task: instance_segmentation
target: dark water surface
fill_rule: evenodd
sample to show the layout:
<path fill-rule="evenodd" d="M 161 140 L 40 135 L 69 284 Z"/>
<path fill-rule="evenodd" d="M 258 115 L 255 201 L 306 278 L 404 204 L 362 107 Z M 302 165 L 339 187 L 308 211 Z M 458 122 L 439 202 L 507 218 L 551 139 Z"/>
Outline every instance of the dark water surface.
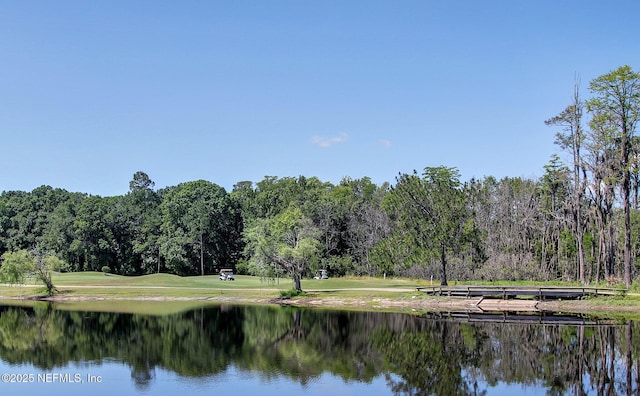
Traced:
<path fill-rule="evenodd" d="M 421 316 L 373 312 L 347 312 L 283 307 L 211 305 L 172 314 L 150 315 L 62 310 L 55 305 L 44 304 L 28 307 L 0 306 L 0 395 L 187 395 L 417 395 L 595 395 L 636 394 L 640 386 L 640 329 L 636 322 L 594 320 L 583 317 L 502 314 L 489 316 L 433 313 Z"/>

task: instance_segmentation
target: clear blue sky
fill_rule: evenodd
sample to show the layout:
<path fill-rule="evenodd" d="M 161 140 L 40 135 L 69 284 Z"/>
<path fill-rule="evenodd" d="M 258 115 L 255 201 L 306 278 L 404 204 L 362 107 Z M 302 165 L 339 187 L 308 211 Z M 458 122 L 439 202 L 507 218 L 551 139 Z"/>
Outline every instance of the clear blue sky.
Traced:
<path fill-rule="evenodd" d="M 378 184 L 393 180 L 398 173 L 442 165 L 459 168 L 463 179 L 506 176 L 539 177 L 557 147 L 553 144 L 555 131 L 543 123 L 570 103 L 575 73 L 581 76 L 583 97 L 587 97 L 589 80 L 626 64 L 640 70 L 640 1 L 576 1 L 548 0 L 458 1 L 288 1 L 268 0 L 246 1 L 84 1 L 0 1 L 0 190 L 31 190 L 41 185 L 105 196 L 125 194 L 135 171 L 146 171 L 158 188 L 205 178 L 230 190 L 237 181 L 260 181 L 267 175 L 282 177 L 302 175 L 336 183 L 344 177 L 370 177 Z"/>

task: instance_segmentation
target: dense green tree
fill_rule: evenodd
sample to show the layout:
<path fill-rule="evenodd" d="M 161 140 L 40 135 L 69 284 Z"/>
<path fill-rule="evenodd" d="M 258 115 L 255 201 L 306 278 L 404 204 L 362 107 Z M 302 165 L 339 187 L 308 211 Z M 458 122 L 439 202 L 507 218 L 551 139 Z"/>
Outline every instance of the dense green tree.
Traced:
<path fill-rule="evenodd" d="M 24 232 L 20 230 L 22 221 L 19 220 L 27 215 L 22 213 L 28 211 L 25 202 L 29 193 L 18 191 L 4 191 L 0 197 L 0 231 L 1 235 L 0 242 L 0 252 L 12 251 L 27 248 L 25 239 L 30 239 L 23 236 Z"/>
<path fill-rule="evenodd" d="M 284 211 L 290 204 L 299 202 L 301 197 L 300 188 L 295 178 L 291 177 L 287 177 L 279 178 L 275 176 L 265 176 L 264 179 L 256 183 L 255 207 L 255 213 L 257 218 L 270 218 Z"/>
<path fill-rule="evenodd" d="M 632 143 L 638 121 L 640 117 L 640 74 L 636 73 L 628 66 L 623 66 L 591 81 L 590 90 L 595 96 L 587 102 L 587 107 L 590 112 L 595 113 L 595 117 L 606 119 L 609 125 L 615 126 L 616 138 L 619 146 L 617 164 L 620 174 L 621 199 L 624 211 L 624 278 L 627 288 L 631 283 L 631 252 L 632 248 L 631 239 L 630 208 L 631 178 L 631 167 Z"/>
<path fill-rule="evenodd" d="M 64 203 L 71 197 L 67 191 L 60 189 L 55 189 L 49 186 L 41 186 L 29 193 L 17 191 L 3 192 L 0 198 L 0 253 L 8 250 L 13 251 L 23 249 L 32 249 L 39 244 L 43 236 L 48 230 L 50 219 L 50 215 L 59 205 Z"/>
<path fill-rule="evenodd" d="M 164 196 L 160 207 L 162 215 L 160 250 L 168 268 L 173 272 L 180 275 L 209 273 L 227 266 L 233 266 L 240 250 L 239 239 L 242 225 L 239 212 L 224 189 L 218 185 L 202 180 L 180 184 L 168 190 Z"/>
<path fill-rule="evenodd" d="M 388 216 L 382 209 L 381 204 L 389 188 L 387 182 L 379 187 L 372 182 L 370 178 L 366 177 L 360 179 L 344 178 L 339 185 L 334 188 L 332 193 L 337 205 L 343 206 L 345 212 L 343 222 L 341 236 L 344 240 L 345 250 L 342 254 L 352 257 L 354 274 L 375 276 L 383 273 L 382 263 L 371 257 L 374 246 L 391 234 L 391 224 Z"/>
<path fill-rule="evenodd" d="M 75 238 L 70 247 L 73 253 L 83 258 L 79 270 L 100 271 L 103 266 L 109 266 L 114 273 L 131 274 L 129 263 L 133 258 L 131 246 L 129 242 L 129 231 L 126 222 L 126 206 L 122 196 L 104 198 L 97 196 L 92 196 L 83 200 L 78 210 L 74 224 L 74 230 Z"/>
<path fill-rule="evenodd" d="M 54 269 L 60 268 L 63 264 L 60 259 L 37 248 L 32 251 L 22 250 L 14 252 L 7 252 L 2 255 L 0 262 L 0 281 L 15 284 L 22 284 L 28 276 L 33 276 L 43 283 L 47 294 L 50 295 L 57 291 L 52 281 L 51 272 Z"/>
<path fill-rule="evenodd" d="M 449 256 L 458 255 L 470 243 L 477 244 L 477 229 L 465 195 L 459 179 L 460 175 L 457 168 L 441 167 L 426 167 L 421 177 L 415 172 L 411 174 L 401 174 L 397 179 L 397 184 L 387 196 L 386 208 L 397 222 L 398 226 L 410 230 L 414 236 L 413 241 L 417 247 L 424 249 L 430 256 L 439 260 L 441 285 L 448 285 L 447 266 Z"/>
<path fill-rule="evenodd" d="M 27 250 L 21 250 L 14 252 L 6 252 L 1 256 L 0 265 L 0 281 L 5 283 L 14 284 L 23 284 L 27 276 L 31 274 L 35 269 L 33 260 L 30 254 Z"/>
<path fill-rule="evenodd" d="M 145 192 L 152 191 L 153 187 L 155 186 L 155 182 L 150 179 L 149 175 L 142 171 L 138 171 L 134 173 L 133 178 L 129 184 L 129 188 L 130 192 L 144 191 Z"/>
<path fill-rule="evenodd" d="M 251 181 L 242 181 L 234 184 L 232 192 L 230 193 L 230 197 L 236 206 L 239 208 L 245 225 L 250 223 L 254 219 L 258 218 L 257 199 L 256 201 L 257 192 L 254 188 L 254 183 Z"/>
<path fill-rule="evenodd" d="M 319 232 L 308 217 L 304 216 L 301 210 L 295 206 L 290 208 L 271 218 L 257 220 L 250 229 L 246 231 L 247 246 L 252 258 L 254 271 L 259 274 L 270 276 L 284 272 L 293 279 L 293 288 L 298 291 L 302 291 L 301 280 L 313 262 L 318 259 L 319 241 L 318 240 Z"/>
<path fill-rule="evenodd" d="M 160 245 L 159 241 L 160 235 L 160 228 L 162 220 L 160 208 L 161 198 L 159 194 L 152 189 L 155 184 L 145 172 L 137 171 L 129 185 L 130 189 L 125 198 L 125 202 L 128 209 L 129 217 L 128 222 L 130 229 L 132 252 L 136 255 L 134 272 L 146 274 L 160 271 L 161 264 Z"/>
<path fill-rule="evenodd" d="M 75 239 L 75 222 L 78 211 L 87 195 L 80 193 L 69 193 L 69 197 L 66 201 L 62 202 L 50 213 L 49 218 L 48 226 L 42 237 L 42 246 L 45 250 L 53 252 L 62 259 L 65 264 L 63 268 L 57 269 L 64 271 L 77 271 L 81 269 L 82 263 L 84 257 L 72 249 L 71 247 Z"/>
<path fill-rule="evenodd" d="M 560 242 L 561 236 L 566 229 L 569 222 L 567 215 L 570 205 L 568 201 L 569 191 L 569 171 L 562 163 L 558 155 L 552 155 L 549 163 L 544 166 L 545 172 L 539 183 L 540 199 L 540 233 L 542 238 L 536 244 L 538 257 L 542 266 L 546 267 L 546 271 L 551 279 L 560 279 L 569 272 L 568 279 L 576 279 L 575 267 L 570 269 L 560 263 Z"/>

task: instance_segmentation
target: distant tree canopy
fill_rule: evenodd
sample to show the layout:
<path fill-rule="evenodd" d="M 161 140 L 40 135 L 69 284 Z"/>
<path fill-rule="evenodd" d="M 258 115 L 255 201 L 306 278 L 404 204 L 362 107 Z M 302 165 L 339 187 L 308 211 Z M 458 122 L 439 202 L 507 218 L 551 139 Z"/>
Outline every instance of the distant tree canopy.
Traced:
<path fill-rule="evenodd" d="M 228 263 L 232 264 L 238 250 L 241 227 L 240 214 L 230 197 L 222 187 L 206 181 L 201 180 L 181 184 L 167 190 L 160 205 L 160 210 L 162 218 L 159 241 L 160 247 L 160 255 L 165 258 L 167 268 L 172 272 L 182 275 L 187 275 L 211 273 Z M 193 262 L 199 263 L 195 272 Z"/>
<path fill-rule="evenodd" d="M 44 186 L 28 191 L 4 191 L 0 196 L 0 254 L 28 251 L 53 252 L 62 261 L 56 265 L 60 271 L 101 271 L 104 266 L 114 273 L 126 275 L 166 272 L 182 275 L 216 274 L 222 267 L 263 276 L 290 275 L 297 289 L 302 278 L 313 276 L 318 269 L 326 269 L 330 275 L 398 275 L 434 279 L 446 284 L 451 279 L 516 279 L 598 281 L 624 281 L 628 285 L 638 272 L 638 254 L 640 247 L 640 139 L 635 135 L 640 109 L 640 76 L 626 65 L 591 81 L 589 99 L 583 100 L 576 89 L 570 105 L 545 123 L 556 129 L 556 144 L 571 155 L 567 165 L 557 153 L 551 157 L 540 179 L 487 177 L 462 181 L 457 168 L 445 166 L 426 167 L 422 173 L 400 173 L 394 184 L 375 185 L 368 176 L 360 179 L 343 178 L 337 185 L 310 176 L 289 177 L 265 176 L 262 181 L 238 181 L 230 192 L 210 181 L 196 180 L 154 191 L 155 182 L 143 171 L 135 172 L 125 196 L 101 197 Z M 4 259 L 0 268 L 13 282 L 9 263 Z"/>
<path fill-rule="evenodd" d="M 441 285 L 447 285 L 447 262 L 449 256 L 464 257 L 470 246 L 477 251 L 480 247 L 480 242 L 472 211 L 467 202 L 467 196 L 459 179 L 460 175 L 456 168 L 440 167 L 426 167 L 421 178 L 417 173 L 399 175 L 394 189 L 388 194 L 385 207 L 397 224 L 397 229 L 408 230 L 413 234 L 412 238 L 398 237 L 395 243 L 408 244 L 407 249 L 413 249 L 426 255 L 425 259 L 439 259 Z M 473 259 L 479 256 L 468 255 Z M 412 257 L 421 257 L 418 253 Z"/>

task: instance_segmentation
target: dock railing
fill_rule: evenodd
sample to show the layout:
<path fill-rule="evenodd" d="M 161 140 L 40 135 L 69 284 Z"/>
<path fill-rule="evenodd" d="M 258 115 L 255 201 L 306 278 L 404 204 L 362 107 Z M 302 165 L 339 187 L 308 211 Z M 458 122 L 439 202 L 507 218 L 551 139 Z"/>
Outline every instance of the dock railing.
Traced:
<path fill-rule="evenodd" d="M 468 285 L 462 285 L 460 286 L 433 286 L 417 287 L 417 290 L 428 294 L 453 297 L 490 297 L 507 299 L 512 298 L 531 297 L 535 297 L 540 300 L 549 299 L 576 298 L 587 296 L 605 296 L 626 295 L 626 289 L 619 289 L 607 287 L 577 286 L 573 287 L 569 286 L 494 286 Z"/>

